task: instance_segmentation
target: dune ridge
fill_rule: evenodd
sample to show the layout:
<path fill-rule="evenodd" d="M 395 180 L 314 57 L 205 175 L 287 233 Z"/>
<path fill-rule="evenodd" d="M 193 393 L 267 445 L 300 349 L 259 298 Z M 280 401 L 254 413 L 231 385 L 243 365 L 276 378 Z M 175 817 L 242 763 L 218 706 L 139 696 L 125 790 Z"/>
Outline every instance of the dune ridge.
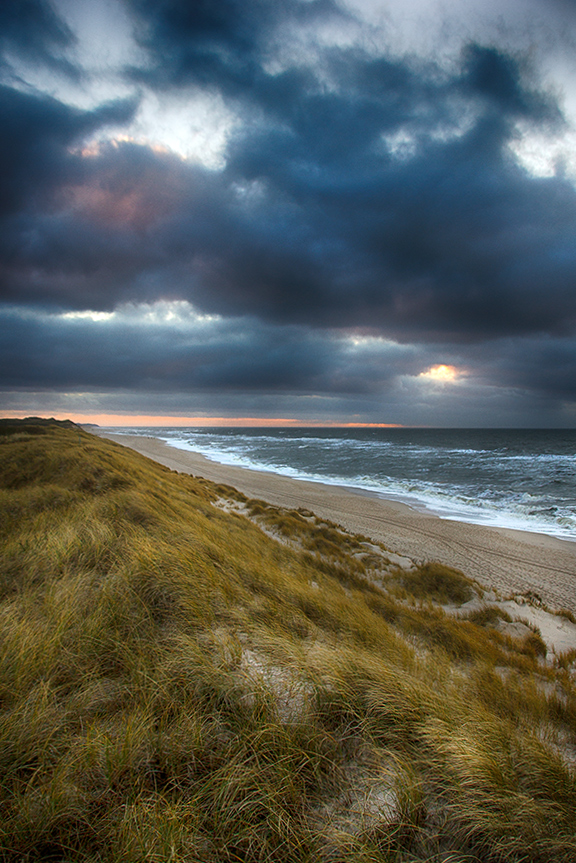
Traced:
<path fill-rule="evenodd" d="M 414 562 L 369 536 L 353 533 L 305 507 L 278 507 L 226 485 L 172 470 L 126 447 L 76 429 L 50 427 L 31 433 L 24 427 L 0 434 L 0 856 L 3 861 L 231 863 L 465 863 L 572 863 L 576 856 L 576 650 L 552 651 L 535 626 L 515 621 L 504 609 L 494 608 L 483 585 L 441 562 Z"/>

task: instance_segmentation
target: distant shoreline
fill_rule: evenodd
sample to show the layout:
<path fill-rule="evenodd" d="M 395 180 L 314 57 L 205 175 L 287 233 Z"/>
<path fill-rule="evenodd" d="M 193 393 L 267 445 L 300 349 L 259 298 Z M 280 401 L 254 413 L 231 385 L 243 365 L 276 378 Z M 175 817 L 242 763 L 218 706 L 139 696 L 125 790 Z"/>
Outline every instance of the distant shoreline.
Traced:
<path fill-rule="evenodd" d="M 129 447 L 174 470 L 200 476 L 215 482 L 231 485 L 249 497 L 263 499 L 275 505 L 290 508 L 305 507 L 355 533 L 361 533 L 385 544 L 390 550 L 418 561 L 437 560 L 461 570 L 487 587 L 492 587 L 502 594 L 532 592 L 552 608 L 565 607 L 576 613 L 576 543 L 541 534 L 466 523 L 415 510 L 406 504 L 346 488 L 294 479 L 270 473 L 213 462 L 198 453 L 176 449 L 155 437 L 111 433 L 102 429 L 90 429 L 92 433 Z"/>

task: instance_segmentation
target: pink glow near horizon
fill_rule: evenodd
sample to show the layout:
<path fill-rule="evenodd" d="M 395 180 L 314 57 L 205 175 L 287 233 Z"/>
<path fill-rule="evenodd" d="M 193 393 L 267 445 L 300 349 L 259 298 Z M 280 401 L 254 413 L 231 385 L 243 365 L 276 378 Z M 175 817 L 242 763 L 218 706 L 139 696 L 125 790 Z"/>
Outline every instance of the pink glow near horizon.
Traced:
<path fill-rule="evenodd" d="M 342 422 L 336 421 L 304 420 L 289 418 L 235 417 L 187 417 L 105 414 L 92 414 L 54 413 L 53 418 L 62 420 L 67 419 L 79 424 L 93 423 L 105 427 L 141 426 L 150 427 L 187 426 L 240 426 L 295 427 L 363 427 L 386 428 L 402 427 L 399 423 Z M 2 412 L 0 416 L 4 418 L 22 418 L 22 412 Z"/>

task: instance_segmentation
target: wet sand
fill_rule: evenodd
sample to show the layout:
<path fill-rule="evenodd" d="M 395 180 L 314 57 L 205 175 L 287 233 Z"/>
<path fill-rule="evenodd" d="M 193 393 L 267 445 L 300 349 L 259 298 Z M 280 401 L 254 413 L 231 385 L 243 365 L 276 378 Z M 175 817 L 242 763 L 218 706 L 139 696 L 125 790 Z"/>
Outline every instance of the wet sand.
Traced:
<path fill-rule="evenodd" d="M 464 523 L 440 518 L 432 514 L 421 513 L 404 504 L 344 488 L 287 478 L 279 475 L 218 464 L 197 453 L 175 449 L 157 438 L 115 434 L 96 429 L 89 430 L 126 446 L 174 470 L 230 485 L 252 498 L 258 498 L 279 506 L 294 508 L 304 507 L 354 533 L 361 533 L 386 545 L 388 549 L 418 562 L 435 560 L 459 569 L 485 586 L 494 588 L 503 595 L 533 591 L 551 608 L 565 607 L 576 614 L 576 543 L 534 533 Z"/>

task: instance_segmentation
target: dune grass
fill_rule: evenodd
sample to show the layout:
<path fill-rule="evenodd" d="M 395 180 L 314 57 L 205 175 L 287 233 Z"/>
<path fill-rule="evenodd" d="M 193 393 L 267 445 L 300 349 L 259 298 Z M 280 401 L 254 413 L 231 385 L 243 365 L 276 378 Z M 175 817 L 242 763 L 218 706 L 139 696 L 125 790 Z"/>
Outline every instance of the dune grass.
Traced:
<path fill-rule="evenodd" d="M 54 426 L 28 434 L 22 425 L 15 434 L 0 435 L 0 711 L 0 859 L 4 861 L 196 861 L 204 863 L 372 863 L 446 861 L 574 861 L 576 857 L 576 710 L 574 656 L 546 663 L 539 640 L 518 641 L 499 634 L 490 613 L 459 619 L 446 613 L 441 604 L 466 601 L 474 587 L 463 575 L 433 563 L 377 581 L 358 551 L 365 538 L 349 536 L 305 512 L 276 510 L 261 502 L 248 502 L 232 489 L 173 472 L 122 447 L 79 430 Z M 294 544 L 277 542 L 246 517 L 214 506 L 224 497 L 244 504 Z"/>

